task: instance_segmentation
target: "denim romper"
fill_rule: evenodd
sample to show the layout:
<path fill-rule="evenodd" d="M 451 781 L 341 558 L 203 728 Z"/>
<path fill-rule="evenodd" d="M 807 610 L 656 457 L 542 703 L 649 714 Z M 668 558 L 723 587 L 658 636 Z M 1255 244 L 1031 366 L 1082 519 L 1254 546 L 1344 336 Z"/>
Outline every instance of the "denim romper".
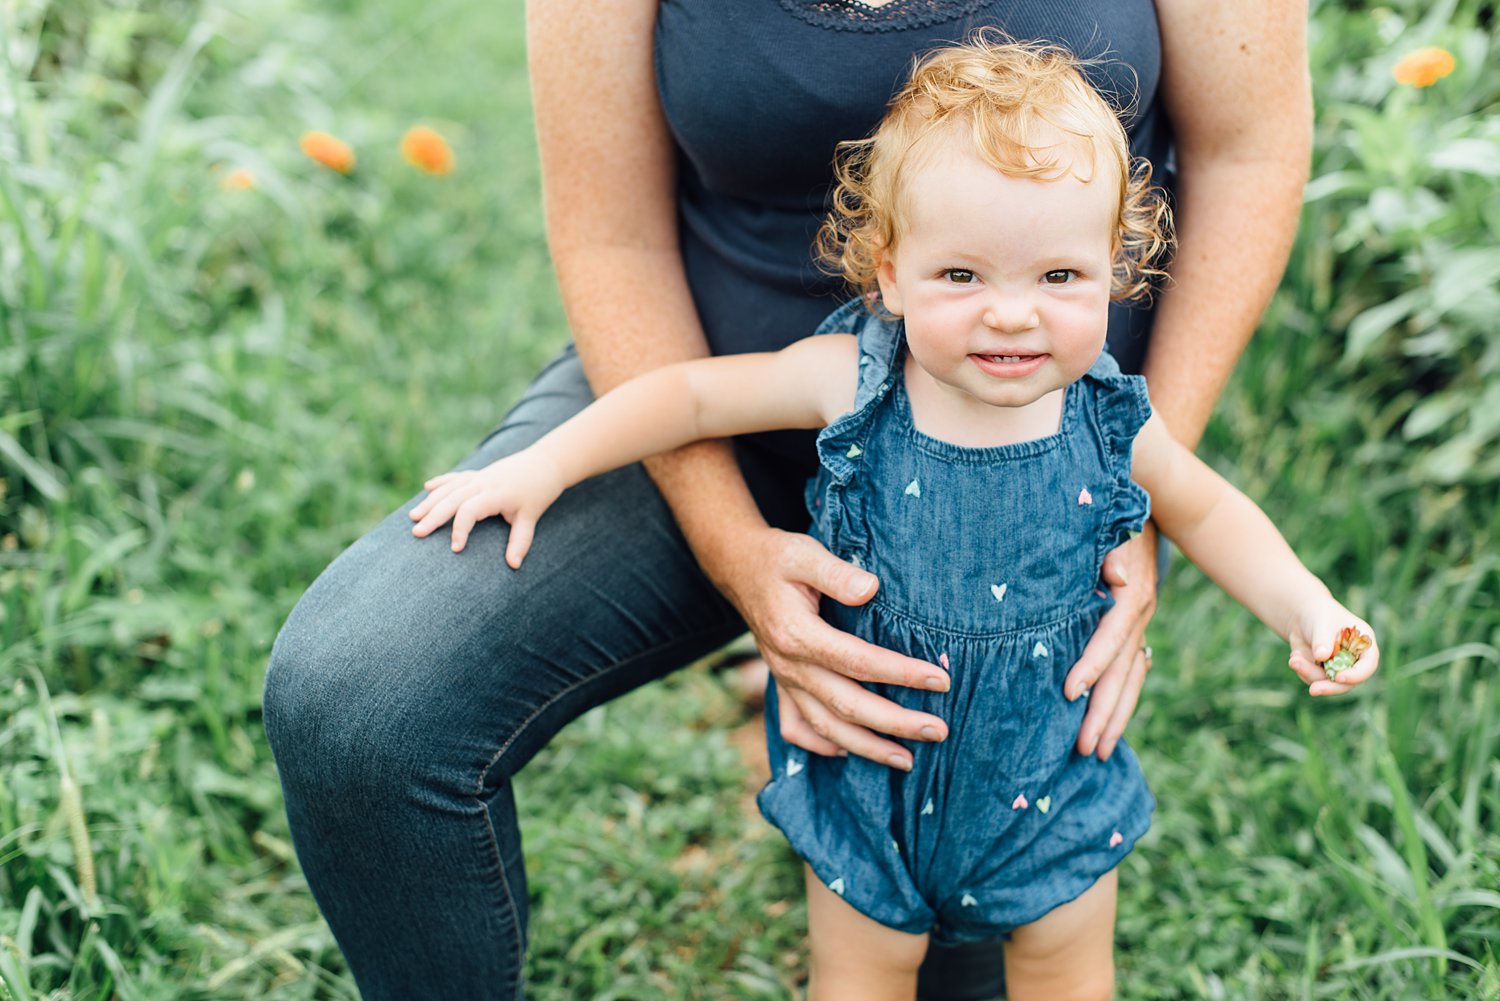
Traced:
<path fill-rule="evenodd" d="M 817 332 L 855 332 L 860 349 L 855 406 L 818 434 L 820 470 L 806 488 L 811 534 L 835 554 L 878 575 L 881 587 L 871 602 L 851 608 L 824 597 L 820 613 L 831 624 L 874 644 L 941 666 L 951 675 L 946 694 L 880 683 L 865 687 L 905 707 L 937 715 L 948 723 L 949 737 L 936 743 L 897 740 L 914 754 L 910 773 L 861 758 L 814 755 L 781 739 L 775 685 L 767 692 L 766 727 L 772 778 L 758 795 L 758 806 L 826 885 L 863 913 L 888 926 L 950 944 L 1004 934 L 1077 897 L 1118 864 L 1148 827 L 1155 803 L 1132 749 L 1122 740 L 1104 763 L 1074 750 L 1088 699 L 1066 701 L 1063 682 L 1112 600 L 1102 588 L 1103 555 L 1141 529 L 1149 510 L 1148 495 L 1130 479 L 1132 441 L 1151 412 L 1143 378 L 1123 375 L 1107 351 L 1066 393 L 1060 430 L 1040 439 L 993 447 L 963 448 L 916 431 L 903 383 L 904 329 L 899 320 L 881 319 L 856 299 L 828 317 Z"/>

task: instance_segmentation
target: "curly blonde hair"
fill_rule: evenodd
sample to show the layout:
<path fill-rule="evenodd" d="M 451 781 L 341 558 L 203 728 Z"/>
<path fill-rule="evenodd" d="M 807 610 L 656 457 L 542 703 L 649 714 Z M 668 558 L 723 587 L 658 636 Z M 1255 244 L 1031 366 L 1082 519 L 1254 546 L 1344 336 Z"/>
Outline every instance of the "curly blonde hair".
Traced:
<path fill-rule="evenodd" d="M 883 255 L 895 249 L 900 233 L 898 206 L 902 175 L 935 134 L 952 132 L 967 138 L 974 152 L 1005 175 L 1047 180 L 1073 172 L 1078 153 L 1086 151 L 1090 179 L 1099 174 L 1100 162 L 1119 179 L 1119 206 L 1112 246 L 1111 299 L 1126 300 L 1149 297 L 1153 284 L 1167 277 L 1161 265 L 1173 243 L 1170 210 L 1161 189 L 1150 186 L 1151 166 L 1144 158 L 1131 158 L 1126 135 L 1114 110 L 1083 78 L 1080 59 L 1053 45 L 1014 42 L 993 29 L 983 29 L 957 45 L 940 49 L 918 62 L 909 81 L 892 100 L 880 125 L 869 138 L 839 143 L 835 156 L 836 186 L 829 215 L 818 232 L 816 250 L 822 263 L 867 296 L 878 288 L 876 274 Z M 1057 133 L 1075 140 L 1058 147 Z"/>

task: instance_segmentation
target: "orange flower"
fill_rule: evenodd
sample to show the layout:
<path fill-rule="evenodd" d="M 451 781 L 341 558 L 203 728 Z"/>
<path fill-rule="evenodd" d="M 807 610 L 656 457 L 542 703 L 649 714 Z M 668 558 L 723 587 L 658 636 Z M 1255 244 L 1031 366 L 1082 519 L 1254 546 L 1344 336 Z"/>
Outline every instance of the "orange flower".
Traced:
<path fill-rule="evenodd" d="M 222 188 L 228 190 L 243 190 L 253 188 L 255 184 L 255 176 L 251 171 L 245 168 L 235 168 L 224 175 L 220 182 Z"/>
<path fill-rule="evenodd" d="M 1426 47 L 1409 53 L 1401 58 L 1395 65 L 1392 72 L 1396 82 L 1419 88 L 1424 88 L 1449 75 L 1454 70 L 1456 63 L 1453 55 L 1441 47 Z"/>
<path fill-rule="evenodd" d="M 300 147 L 308 157 L 329 168 L 347 175 L 354 167 L 356 158 L 353 150 L 348 144 L 327 133 L 318 131 L 310 131 L 303 134 L 300 141 Z"/>
<path fill-rule="evenodd" d="M 453 169 L 454 161 L 452 150 L 444 138 L 434 130 L 426 126 L 418 125 L 408 130 L 401 140 L 401 152 L 405 159 L 414 166 L 430 174 L 440 175 L 449 173 Z"/>

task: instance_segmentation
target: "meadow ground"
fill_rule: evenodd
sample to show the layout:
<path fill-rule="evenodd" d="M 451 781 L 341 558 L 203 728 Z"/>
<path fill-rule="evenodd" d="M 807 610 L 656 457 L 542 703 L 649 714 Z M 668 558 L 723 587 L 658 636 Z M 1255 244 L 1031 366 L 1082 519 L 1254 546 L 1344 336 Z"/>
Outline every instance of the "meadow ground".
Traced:
<path fill-rule="evenodd" d="M 354 999 L 353 983 L 300 875 L 258 706 L 269 644 L 298 595 L 335 554 L 483 435 L 567 335 L 546 260 L 524 66 L 521 3 L 168 0 L 13 0 L 0 18 L 0 999 Z M 1151 630 L 1157 665 L 1128 733 L 1160 800 L 1153 829 L 1124 864 L 1118 928 L 1120 999 L 1500 999 L 1500 238 L 1500 65 L 1492 2 L 1395 0 L 1387 5 L 1313 3 L 1312 54 L 1318 103 L 1317 157 L 1298 243 L 1283 285 L 1211 422 L 1201 453 L 1270 512 L 1307 562 L 1382 631 L 1382 672 L 1350 698 L 1311 701 L 1287 671 L 1280 641 L 1185 563 L 1173 567 Z M 577 720 L 516 781 L 531 877 L 531 998 L 793 998 L 804 970 L 799 864 L 750 804 L 759 723 L 703 664 Z M 397 142 L 418 121 L 434 126 L 455 151 L 453 172 L 433 176 L 404 163 Z M 1427 45 L 1453 55 L 1452 73 L 1423 88 L 1393 78 L 1400 59 Z M 297 137 L 313 128 L 347 140 L 358 160 L 347 176 L 307 159 Z"/>

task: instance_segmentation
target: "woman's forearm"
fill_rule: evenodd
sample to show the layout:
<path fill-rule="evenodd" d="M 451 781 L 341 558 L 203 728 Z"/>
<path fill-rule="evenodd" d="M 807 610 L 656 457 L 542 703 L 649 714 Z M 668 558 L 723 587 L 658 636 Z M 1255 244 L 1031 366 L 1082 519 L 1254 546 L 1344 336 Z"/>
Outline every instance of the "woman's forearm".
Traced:
<path fill-rule="evenodd" d="M 658 99 L 651 57 L 657 0 L 626 0 L 602 6 L 579 0 L 552 0 L 527 4 L 528 56 L 542 172 L 548 240 L 563 302 L 586 376 L 597 396 L 643 371 L 710 353 L 684 275 L 676 231 L 674 149 Z M 645 462 L 696 555 L 717 582 L 716 557 L 733 549 L 725 540 L 746 526 L 765 525 L 727 444 L 705 441 Z"/>
<path fill-rule="evenodd" d="M 1292 245 L 1311 153 L 1312 107 L 1306 40 L 1307 4 L 1301 0 L 1268 5 L 1249 0 L 1204 4 L 1191 0 L 1156 0 L 1163 45 L 1161 97 L 1173 126 L 1178 169 L 1177 197 L 1178 247 L 1171 269 L 1172 286 L 1161 294 L 1144 368 L 1154 402 L 1179 442 L 1195 446 L 1220 393 L 1279 281 Z"/>
<path fill-rule="evenodd" d="M 1295 235 L 1306 172 L 1306 160 L 1285 155 L 1261 160 L 1220 159 L 1183 169 L 1177 195 L 1178 247 L 1171 270 L 1172 286 L 1161 294 L 1143 372 L 1149 383 L 1153 406 L 1161 411 L 1176 438 L 1189 447 L 1195 447 L 1219 396 L 1279 282 Z"/>

